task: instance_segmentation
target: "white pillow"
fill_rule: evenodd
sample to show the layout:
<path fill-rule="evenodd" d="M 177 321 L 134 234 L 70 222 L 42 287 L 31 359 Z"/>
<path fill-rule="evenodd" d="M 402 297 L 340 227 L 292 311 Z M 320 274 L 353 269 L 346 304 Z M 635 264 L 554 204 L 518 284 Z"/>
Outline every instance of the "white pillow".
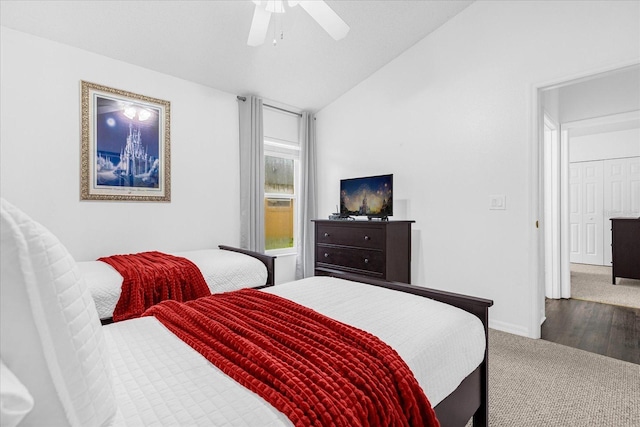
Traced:
<path fill-rule="evenodd" d="M 0 424 L 4 427 L 15 427 L 33 408 L 34 403 L 33 398 L 27 389 L 6 365 L 0 359 Z"/>
<path fill-rule="evenodd" d="M 115 415 L 116 407 L 107 348 L 94 303 L 72 257 L 54 235 L 2 198 L 0 212 L 1 223 L 0 340 L 1 358 L 32 394 L 35 402 L 34 408 L 23 420 L 24 425 L 45 426 L 101 426 L 111 424 Z"/>

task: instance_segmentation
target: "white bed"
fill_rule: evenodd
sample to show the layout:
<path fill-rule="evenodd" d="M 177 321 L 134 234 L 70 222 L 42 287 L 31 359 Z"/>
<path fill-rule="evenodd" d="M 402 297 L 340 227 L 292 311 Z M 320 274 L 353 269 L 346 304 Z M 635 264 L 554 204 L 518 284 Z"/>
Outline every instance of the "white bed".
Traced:
<path fill-rule="evenodd" d="M 202 250 L 168 253 L 171 255 L 183 257 L 194 263 L 200 270 L 211 292 L 218 293 L 244 288 L 264 286 L 267 282 L 268 275 L 267 268 L 260 260 L 242 253 L 219 249 L 207 249 Z M 113 267 L 103 261 L 86 261 L 77 263 L 95 302 L 100 320 L 112 318 L 115 307 L 120 297 L 123 278 Z"/>
<path fill-rule="evenodd" d="M 147 317 L 108 325 L 104 329 L 114 372 L 116 399 L 119 410 L 117 425 L 200 425 L 271 426 L 290 425 L 288 420 L 260 397 L 237 384 L 190 347 L 170 332 L 154 318 Z M 483 325 L 475 316 L 445 304 L 399 292 L 329 277 L 314 277 L 269 288 L 263 291 L 276 294 L 311 308 L 325 315 L 373 333 L 395 349 L 411 369 L 432 405 L 436 405 L 456 388 L 484 359 L 485 339 Z"/>
<path fill-rule="evenodd" d="M 143 317 L 102 326 L 89 290 L 77 264 L 54 235 L 2 199 L 2 245 L 0 252 L 2 258 L 0 311 L 2 378 L 2 425 L 43 425 L 58 426 L 159 425 L 274 426 L 291 425 L 290 421 L 263 399 L 232 380 L 153 317 Z M 473 414 L 475 424 L 486 425 L 486 346 L 486 311 L 491 302 L 437 291 L 422 290 L 437 299 L 461 299 L 483 307 L 485 315 L 480 317 L 440 302 L 407 293 L 330 277 L 314 277 L 261 290 L 284 297 L 338 320 L 373 333 L 397 351 L 412 371 L 439 417 L 450 411 L 437 409 L 451 405 L 453 413 L 462 413 L 462 419 L 442 425 L 464 425 Z M 459 401 L 461 389 L 465 395 L 473 389 L 471 403 Z M 471 412 L 461 410 L 470 404 Z"/>

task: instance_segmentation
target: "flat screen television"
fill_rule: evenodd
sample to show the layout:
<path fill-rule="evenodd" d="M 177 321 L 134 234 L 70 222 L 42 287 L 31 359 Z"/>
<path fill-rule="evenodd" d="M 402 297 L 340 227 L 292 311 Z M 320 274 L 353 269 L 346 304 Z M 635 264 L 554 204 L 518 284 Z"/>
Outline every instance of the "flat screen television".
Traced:
<path fill-rule="evenodd" d="M 388 216 L 393 216 L 393 174 L 345 179 L 340 180 L 340 216 L 344 217 L 353 216 L 366 216 L 370 219 L 375 218 L 388 219 Z"/>

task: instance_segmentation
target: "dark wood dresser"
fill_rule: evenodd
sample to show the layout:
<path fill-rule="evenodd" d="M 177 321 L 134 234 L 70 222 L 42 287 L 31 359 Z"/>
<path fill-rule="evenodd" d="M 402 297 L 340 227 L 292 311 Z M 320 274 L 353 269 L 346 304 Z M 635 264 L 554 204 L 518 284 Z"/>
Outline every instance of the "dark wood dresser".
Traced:
<path fill-rule="evenodd" d="M 616 285 L 616 277 L 638 279 L 640 279 L 640 218 L 611 218 L 612 228 L 612 283 Z"/>
<path fill-rule="evenodd" d="M 391 281 L 410 283 L 411 261 L 411 224 L 416 221 L 365 221 L 343 220 L 314 220 L 315 226 L 315 275 L 326 275 L 344 272 L 368 276 Z"/>

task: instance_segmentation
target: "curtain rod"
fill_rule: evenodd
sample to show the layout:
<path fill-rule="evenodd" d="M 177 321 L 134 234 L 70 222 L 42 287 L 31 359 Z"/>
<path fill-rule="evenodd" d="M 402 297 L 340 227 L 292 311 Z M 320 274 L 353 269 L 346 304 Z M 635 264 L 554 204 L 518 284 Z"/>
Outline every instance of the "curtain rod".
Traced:
<path fill-rule="evenodd" d="M 300 113 L 288 110 L 275 106 L 264 103 L 263 102 L 263 106 L 277 110 L 296 115 L 302 118 L 302 114 Z M 242 96 L 237 96 L 237 99 L 244 102 L 246 101 L 246 97 Z"/>

